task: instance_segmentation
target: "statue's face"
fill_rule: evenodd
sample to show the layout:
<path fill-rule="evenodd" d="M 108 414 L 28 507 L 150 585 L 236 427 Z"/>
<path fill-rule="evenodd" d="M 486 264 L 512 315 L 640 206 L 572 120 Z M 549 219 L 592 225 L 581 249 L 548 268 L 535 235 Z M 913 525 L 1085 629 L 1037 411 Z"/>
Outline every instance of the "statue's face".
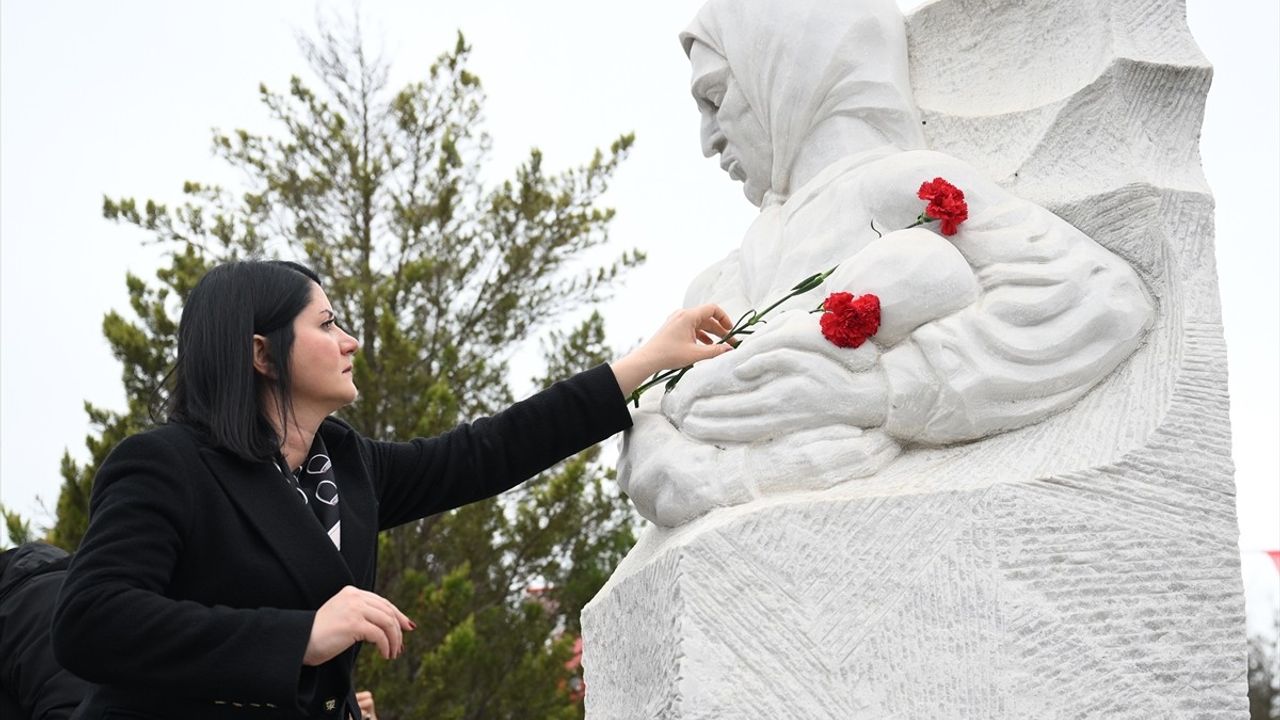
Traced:
<path fill-rule="evenodd" d="M 735 180 L 744 182 L 744 192 L 752 203 L 759 206 L 770 187 L 772 168 L 772 145 L 768 134 L 737 85 L 724 58 L 701 42 L 694 42 L 690 50 L 692 70 L 691 90 L 701 114 L 701 142 L 704 156 L 711 157 L 719 153 L 721 167 Z"/>

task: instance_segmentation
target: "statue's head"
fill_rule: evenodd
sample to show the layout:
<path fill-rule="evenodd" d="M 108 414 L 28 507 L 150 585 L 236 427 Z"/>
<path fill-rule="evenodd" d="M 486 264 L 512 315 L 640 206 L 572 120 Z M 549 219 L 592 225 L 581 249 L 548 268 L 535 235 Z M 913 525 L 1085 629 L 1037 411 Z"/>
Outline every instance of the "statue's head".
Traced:
<path fill-rule="evenodd" d="M 831 155 L 820 160 L 831 163 L 851 153 L 888 146 L 904 150 L 925 147 L 910 89 L 904 19 L 893 0 L 709 0 L 680 38 L 692 66 L 692 91 L 702 116 L 702 151 L 709 157 L 719 153 L 722 167 L 734 179 L 743 182 L 746 197 L 759 206 L 770 192 L 783 197 L 791 193 L 791 172 L 803 152 Z M 833 124 L 848 129 L 832 136 Z"/>

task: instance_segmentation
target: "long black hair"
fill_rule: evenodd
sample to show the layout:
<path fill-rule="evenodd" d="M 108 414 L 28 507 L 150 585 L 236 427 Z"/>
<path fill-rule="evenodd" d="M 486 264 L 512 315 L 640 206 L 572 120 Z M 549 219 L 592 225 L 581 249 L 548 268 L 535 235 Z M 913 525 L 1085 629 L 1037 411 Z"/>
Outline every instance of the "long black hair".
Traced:
<path fill-rule="evenodd" d="M 319 277 L 304 265 L 287 261 L 246 260 L 220 264 L 207 272 L 189 294 L 179 322 L 177 357 L 168 405 L 168 420 L 196 426 L 211 436 L 215 444 L 246 460 L 257 461 L 275 459 L 282 440 L 269 420 L 263 405 L 271 389 L 283 428 L 288 428 L 292 405 L 289 358 L 294 339 L 293 321 L 310 302 L 313 283 L 319 284 Z M 255 371 L 253 360 L 253 335 L 265 337 L 273 373 L 270 377 Z"/>

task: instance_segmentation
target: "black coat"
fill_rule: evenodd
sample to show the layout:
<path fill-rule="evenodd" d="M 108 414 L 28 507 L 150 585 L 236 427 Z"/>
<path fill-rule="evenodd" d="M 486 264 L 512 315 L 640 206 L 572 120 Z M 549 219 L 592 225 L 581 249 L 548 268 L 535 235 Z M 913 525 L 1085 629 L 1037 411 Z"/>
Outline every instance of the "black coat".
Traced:
<path fill-rule="evenodd" d="M 0 554 L 0 720 L 53 720 L 69 718 L 90 690 L 90 685 L 62 668 L 55 660 L 50 638 L 50 629 L 54 602 L 65 576 L 70 556 L 62 549 L 42 543 L 32 542 Z"/>
<path fill-rule="evenodd" d="M 211 445 L 209 439 L 185 425 L 171 424 L 127 438 L 112 452 L 94 481 L 89 528 L 66 579 L 55 613 L 54 644 L 59 660 L 77 675 L 102 685 L 76 716 L 86 720 L 112 718 L 111 708 L 130 711 L 129 718 L 255 718 L 342 717 L 344 709 L 358 716 L 350 680 L 358 646 L 315 668 L 301 664 L 316 610 L 344 586 L 373 587 L 377 531 L 498 494 L 568 456 L 630 426 L 630 415 L 611 369 L 602 365 L 554 386 L 500 413 L 433 438 L 397 443 L 371 441 L 336 419 L 327 419 L 319 429 L 331 457 L 340 498 L 342 549 L 339 553 L 313 514 L 272 463 L 249 463 Z"/>

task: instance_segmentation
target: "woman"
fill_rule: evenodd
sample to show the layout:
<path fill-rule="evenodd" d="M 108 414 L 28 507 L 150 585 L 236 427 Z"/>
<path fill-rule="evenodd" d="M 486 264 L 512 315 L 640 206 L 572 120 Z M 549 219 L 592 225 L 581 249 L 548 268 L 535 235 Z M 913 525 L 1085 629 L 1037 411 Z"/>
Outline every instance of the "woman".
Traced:
<path fill-rule="evenodd" d="M 360 717 L 350 679 L 360 642 L 373 643 L 384 658 L 399 656 L 413 623 L 390 602 L 372 592 L 377 531 L 498 494 L 552 464 L 631 425 L 624 398 L 650 373 L 721 354 L 728 346 L 710 344 L 712 335 L 727 332 L 730 319 L 715 305 L 675 313 L 650 341 L 622 359 L 581 373 L 501 412 L 438 437 L 398 443 L 372 441 L 329 415 L 357 399 L 351 369 L 358 342 L 343 330 L 314 273 L 296 263 L 251 261 L 216 266 L 193 288 L 182 314 L 168 423 L 125 439 L 104 463 L 94 483 L 89 527 L 54 610 L 54 645 L 59 660 L 72 672 L 99 685 L 78 717 Z"/>

